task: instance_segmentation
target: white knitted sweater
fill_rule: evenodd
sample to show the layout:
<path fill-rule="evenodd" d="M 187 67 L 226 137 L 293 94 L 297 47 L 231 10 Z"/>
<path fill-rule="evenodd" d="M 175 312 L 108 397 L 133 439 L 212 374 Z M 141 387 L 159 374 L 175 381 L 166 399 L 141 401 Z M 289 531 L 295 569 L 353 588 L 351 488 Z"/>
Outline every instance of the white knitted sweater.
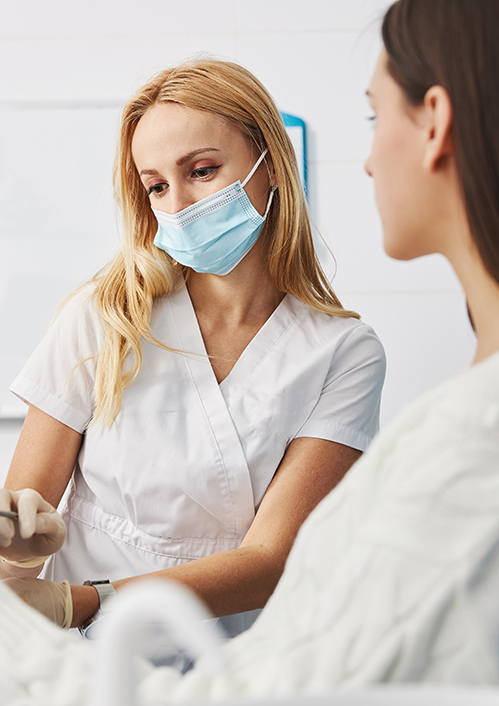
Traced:
<path fill-rule="evenodd" d="M 184 677 L 169 668 L 142 669 L 141 703 L 148 706 L 183 701 L 325 693 L 382 682 L 499 683 L 499 353 L 436 389 L 411 406 L 379 434 L 369 450 L 304 524 L 289 558 L 283 578 L 255 626 L 226 646 L 229 664 L 225 677 L 214 677 L 203 661 Z M 94 645 L 76 640 L 54 627 L 0 586 L 0 689 L 2 704 L 81 705 L 94 668 Z"/>

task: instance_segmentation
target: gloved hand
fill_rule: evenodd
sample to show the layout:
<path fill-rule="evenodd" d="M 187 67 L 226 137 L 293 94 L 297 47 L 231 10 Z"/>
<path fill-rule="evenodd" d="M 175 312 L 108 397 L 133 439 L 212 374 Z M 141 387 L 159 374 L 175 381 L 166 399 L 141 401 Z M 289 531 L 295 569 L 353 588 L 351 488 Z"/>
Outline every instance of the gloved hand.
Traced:
<path fill-rule="evenodd" d="M 11 578 L 4 580 L 3 584 L 10 588 L 26 603 L 41 613 L 50 620 L 64 629 L 70 629 L 73 616 L 73 605 L 69 581 L 60 583 L 29 577 L 21 578 Z"/>
<path fill-rule="evenodd" d="M 19 520 L 13 520 L 0 516 L 0 555 L 11 563 L 27 568 L 42 564 L 46 558 L 61 548 L 66 536 L 66 528 L 63 519 L 57 512 L 37 491 L 30 489 L 15 491 L 0 489 L 0 510 L 16 511 L 19 516 Z"/>

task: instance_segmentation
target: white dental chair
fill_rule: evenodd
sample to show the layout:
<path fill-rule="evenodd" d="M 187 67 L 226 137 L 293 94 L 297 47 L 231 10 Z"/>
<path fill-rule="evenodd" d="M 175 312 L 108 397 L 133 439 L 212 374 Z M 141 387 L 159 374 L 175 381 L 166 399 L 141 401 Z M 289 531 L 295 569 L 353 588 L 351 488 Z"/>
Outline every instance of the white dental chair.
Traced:
<path fill-rule="evenodd" d="M 187 590 L 174 583 L 153 582 L 135 585 L 120 592 L 115 601 L 114 611 L 110 614 L 98 645 L 99 652 L 97 677 L 92 692 L 89 696 L 89 706 L 137 706 L 134 657 L 138 652 L 138 646 L 145 635 L 151 623 L 159 620 L 167 624 L 174 639 L 189 651 L 195 659 L 203 656 L 210 661 L 214 672 L 223 672 L 225 665 L 224 653 L 220 650 L 224 635 L 213 624 L 212 617 L 195 597 Z M 301 697 L 281 699 L 267 699 L 256 701 L 238 699 L 231 702 L 225 702 L 220 706 L 499 706 L 499 688 L 430 686 L 414 684 L 401 686 L 396 684 L 374 687 L 361 691 L 333 694 L 315 697 Z"/>

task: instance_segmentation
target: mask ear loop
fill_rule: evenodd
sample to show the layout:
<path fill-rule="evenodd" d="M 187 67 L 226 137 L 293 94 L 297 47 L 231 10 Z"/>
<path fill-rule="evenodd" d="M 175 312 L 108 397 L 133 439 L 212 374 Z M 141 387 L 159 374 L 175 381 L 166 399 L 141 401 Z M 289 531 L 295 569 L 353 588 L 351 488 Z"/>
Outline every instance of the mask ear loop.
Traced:
<path fill-rule="evenodd" d="M 271 189 L 268 202 L 264 216 L 266 218 L 269 212 L 272 202 L 274 194 L 278 187 L 278 184 L 276 183 L 272 186 L 272 178 L 268 164 L 266 159 L 265 161 L 265 166 L 266 166 L 269 178 L 269 182 L 271 186 Z M 263 157 L 267 154 L 268 150 L 267 148 L 261 157 Z"/>
<path fill-rule="evenodd" d="M 264 218 L 266 218 L 270 209 L 272 202 L 274 194 L 278 187 L 277 183 L 272 186 L 268 202 L 264 216 Z"/>
<path fill-rule="evenodd" d="M 256 170 L 268 152 L 268 148 L 266 148 L 257 161 L 248 175 L 244 181 L 241 185 L 244 189 L 245 186 L 254 174 Z M 265 213 L 264 218 L 267 216 L 271 206 L 274 194 L 278 187 L 277 183 L 271 187 L 271 190 Z M 270 171 L 266 162 L 265 162 L 269 176 L 269 179 L 271 179 Z"/>
<path fill-rule="evenodd" d="M 241 185 L 244 189 L 245 186 L 254 174 L 256 170 L 264 158 L 268 151 L 268 149 L 265 149 L 265 150 L 260 156 L 248 175 Z"/>

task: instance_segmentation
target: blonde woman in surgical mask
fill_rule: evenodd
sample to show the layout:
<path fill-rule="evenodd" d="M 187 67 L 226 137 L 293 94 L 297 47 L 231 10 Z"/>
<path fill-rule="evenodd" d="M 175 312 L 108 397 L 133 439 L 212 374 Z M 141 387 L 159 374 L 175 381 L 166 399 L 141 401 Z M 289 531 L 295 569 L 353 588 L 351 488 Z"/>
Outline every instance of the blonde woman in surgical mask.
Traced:
<path fill-rule="evenodd" d="M 366 449 L 378 428 L 379 405 L 385 365 L 383 350 L 373 331 L 339 303 L 317 260 L 295 155 L 279 113 L 266 89 L 244 68 L 229 62 L 201 59 L 158 74 L 124 107 L 114 184 L 123 219 L 123 243 L 111 265 L 71 298 L 11 389 L 30 406 L 1 500 L 0 510 L 19 512 L 19 521 L 0 518 L 2 573 L 19 594 L 63 626 L 88 626 L 109 596 L 129 582 L 150 576 L 178 581 L 193 589 L 217 617 L 221 615 L 230 635 L 246 629 L 273 592 L 301 523 Z M 67 488 L 60 515 L 54 512 Z"/>

